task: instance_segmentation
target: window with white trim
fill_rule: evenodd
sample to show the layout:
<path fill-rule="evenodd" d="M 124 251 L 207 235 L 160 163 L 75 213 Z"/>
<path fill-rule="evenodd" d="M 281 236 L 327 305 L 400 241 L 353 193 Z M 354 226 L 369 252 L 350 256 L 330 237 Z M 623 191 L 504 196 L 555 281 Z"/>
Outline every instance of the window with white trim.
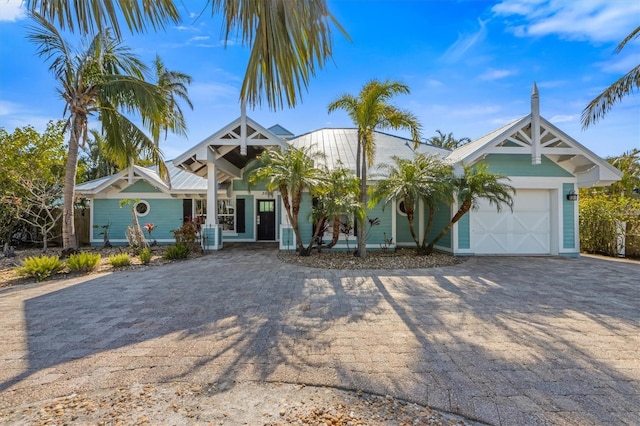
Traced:
<path fill-rule="evenodd" d="M 233 199 L 227 199 L 223 200 L 218 200 L 218 222 L 221 226 L 223 231 L 235 231 L 235 204 Z"/>
<path fill-rule="evenodd" d="M 135 204 L 134 208 L 137 216 L 139 217 L 143 217 L 147 215 L 150 211 L 150 206 L 148 202 L 144 200 L 140 200 Z"/>

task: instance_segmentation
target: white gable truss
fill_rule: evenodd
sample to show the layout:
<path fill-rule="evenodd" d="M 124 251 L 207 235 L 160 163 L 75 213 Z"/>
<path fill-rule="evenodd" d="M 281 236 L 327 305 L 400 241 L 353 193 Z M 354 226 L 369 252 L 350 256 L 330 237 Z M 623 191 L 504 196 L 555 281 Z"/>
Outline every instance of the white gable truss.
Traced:
<path fill-rule="evenodd" d="M 113 175 L 103 178 L 83 183 L 76 186 L 75 192 L 79 195 L 94 195 L 107 192 L 113 189 L 121 191 L 141 180 L 146 182 L 150 185 L 158 190 L 162 193 L 169 194 L 171 191 L 170 187 L 153 171 L 144 167 L 134 165 Z"/>
<path fill-rule="evenodd" d="M 535 158 L 536 152 L 550 159 L 576 177 L 578 187 L 606 186 L 618 181 L 622 176 L 621 172 L 548 121 L 539 116 L 539 145 L 534 142 L 535 135 L 533 131 L 532 121 L 532 115 L 530 114 L 478 139 L 461 147 L 452 152 L 447 159 L 453 163 L 472 164 L 489 154 L 524 154 L 532 156 L 532 164 L 536 164 Z"/>
<path fill-rule="evenodd" d="M 286 149 L 288 143 L 250 118 L 241 116 L 187 151 L 172 161 L 175 166 L 202 177 L 207 177 L 207 162 L 214 163 L 216 167 L 217 182 L 221 183 L 241 177 L 242 170 L 247 162 L 255 158 L 267 147 L 280 147 Z"/>

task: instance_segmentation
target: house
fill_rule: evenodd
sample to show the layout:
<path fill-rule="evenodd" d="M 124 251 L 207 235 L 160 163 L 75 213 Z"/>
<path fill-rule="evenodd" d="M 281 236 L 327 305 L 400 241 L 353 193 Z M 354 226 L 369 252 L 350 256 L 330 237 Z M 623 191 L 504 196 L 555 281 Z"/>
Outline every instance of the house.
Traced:
<path fill-rule="evenodd" d="M 101 227 L 109 225 L 111 244 L 125 244 L 125 227 L 131 223 L 131 211 L 120 207 L 120 199 L 133 199 L 140 223 L 154 223 L 153 238 L 160 243 L 174 242 L 172 231 L 188 220 L 200 221 L 205 248 L 215 250 L 223 248 L 225 242 L 278 241 L 282 250 L 295 249 L 295 239 L 278 193 L 267 191 L 264 185 L 249 186 L 247 179 L 252 163 L 266 148 L 311 147 L 324 152 L 326 165 L 333 168 L 339 164 L 355 169 L 357 130 L 326 128 L 295 136 L 279 125 L 268 129 L 246 116 L 243 109 L 241 116 L 167 164 L 172 184 L 167 186 L 153 169 L 134 166 L 118 174 L 77 185 L 76 194 L 90 199 L 92 234 L 90 240 L 93 245 L 102 244 Z M 417 151 L 439 156 L 460 172 L 463 165 L 472 165 L 480 161 L 486 162 L 490 170 L 508 176 L 516 190 L 513 209 L 498 211 L 482 201 L 477 209 L 466 214 L 439 243 L 436 249 L 458 255 L 579 255 L 578 211 L 576 199 L 577 188 L 609 185 L 621 178 L 621 173 L 540 115 L 538 90 L 534 83 L 530 113 L 488 134 L 453 151 L 422 144 Z M 368 218 L 376 218 L 378 225 L 368 230 L 367 246 L 371 249 L 414 245 L 401 203 L 377 206 L 367 212 Z M 376 145 L 375 164 L 388 163 L 393 155 L 410 159 L 414 154 L 413 143 L 406 139 L 377 131 L 374 136 Z M 311 238 L 312 226 L 309 219 L 313 200 L 305 194 L 300 214 L 301 238 L 307 242 Z M 437 233 L 446 225 L 459 206 L 441 205 L 436 212 L 432 232 Z M 420 204 L 414 221 L 420 236 L 425 226 L 426 207 Z M 346 234 L 341 236 L 336 249 L 354 248 L 355 239 Z M 377 179 L 374 168 L 368 177 L 373 184 Z"/>

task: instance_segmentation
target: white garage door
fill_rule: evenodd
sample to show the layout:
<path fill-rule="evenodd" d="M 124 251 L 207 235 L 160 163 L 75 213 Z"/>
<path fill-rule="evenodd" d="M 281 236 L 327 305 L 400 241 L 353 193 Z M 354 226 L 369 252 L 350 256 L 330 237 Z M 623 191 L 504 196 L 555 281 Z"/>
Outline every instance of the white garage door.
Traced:
<path fill-rule="evenodd" d="M 488 201 L 481 200 L 479 209 L 470 213 L 471 247 L 476 254 L 550 254 L 550 192 L 546 190 L 517 190 L 514 200 L 513 212 L 507 208 L 498 213 L 495 206 L 489 205 Z"/>

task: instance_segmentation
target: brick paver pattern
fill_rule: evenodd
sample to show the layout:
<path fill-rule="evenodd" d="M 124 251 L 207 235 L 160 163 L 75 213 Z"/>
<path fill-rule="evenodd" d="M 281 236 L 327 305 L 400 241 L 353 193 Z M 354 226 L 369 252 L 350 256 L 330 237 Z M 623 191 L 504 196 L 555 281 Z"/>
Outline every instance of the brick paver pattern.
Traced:
<path fill-rule="evenodd" d="M 328 385 L 396 396 L 493 424 L 640 424 L 640 266 L 591 258 L 525 257 L 474 258 L 455 267 L 415 270 L 342 271 L 312 269 L 281 263 L 273 250 L 223 250 L 194 260 L 141 270 L 88 276 L 12 288 L 0 292 L 0 408 L 69 394 L 138 383 L 176 382 L 215 383 L 219 389 L 249 380 Z"/>

